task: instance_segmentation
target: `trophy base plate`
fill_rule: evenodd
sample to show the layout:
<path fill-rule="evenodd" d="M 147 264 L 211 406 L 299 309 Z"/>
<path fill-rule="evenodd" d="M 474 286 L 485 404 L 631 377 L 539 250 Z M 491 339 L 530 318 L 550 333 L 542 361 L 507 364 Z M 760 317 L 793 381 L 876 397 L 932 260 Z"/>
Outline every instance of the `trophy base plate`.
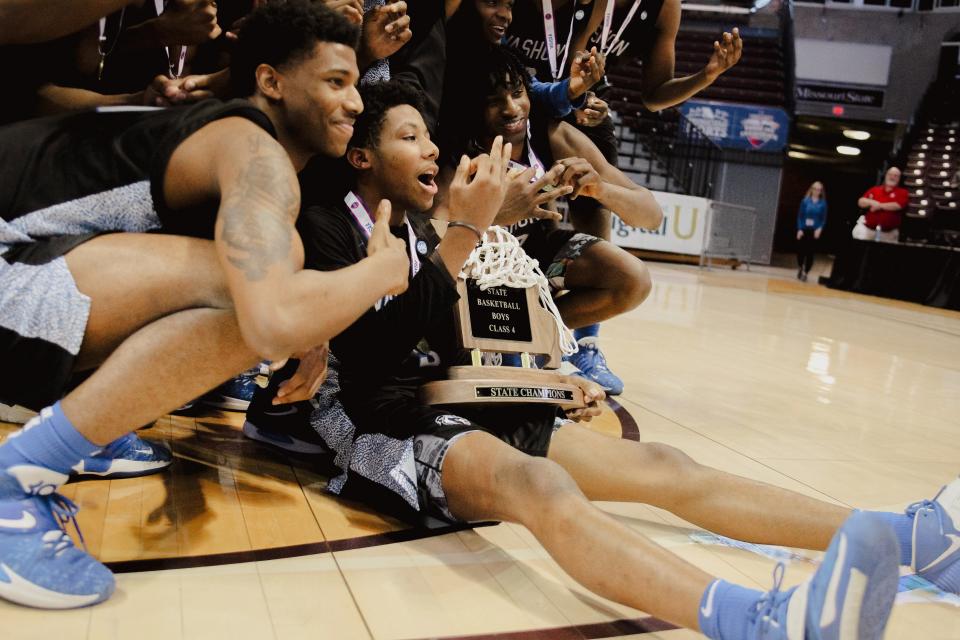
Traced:
<path fill-rule="evenodd" d="M 465 404 L 511 404 L 515 403 L 530 404 L 550 404 L 567 410 L 585 407 L 583 390 L 566 376 L 550 371 L 509 367 L 482 367 L 461 366 L 449 368 L 450 379 L 425 383 L 419 390 L 421 400 L 430 405 Z"/>

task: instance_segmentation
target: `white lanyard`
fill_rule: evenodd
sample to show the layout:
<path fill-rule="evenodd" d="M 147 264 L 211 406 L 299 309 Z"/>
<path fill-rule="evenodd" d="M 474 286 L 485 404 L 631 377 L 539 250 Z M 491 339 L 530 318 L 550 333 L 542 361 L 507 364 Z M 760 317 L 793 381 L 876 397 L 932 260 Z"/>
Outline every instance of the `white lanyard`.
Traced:
<path fill-rule="evenodd" d="M 164 49 L 166 54 L 168 65 L 168 71 L 171 78 L 180 78 L 183 71 L 187 49 L 187 45 L 181 45 L 180 48 L 176 69 L 171 59 L 170 47 L 164 44 Z M 165 4 L 164 0 L 154 0 L 157 16 L 161 16 L 165 9 Z"/>
<path fill-rule="evenodd" d="M 638 8 L 640 7 L 642 0 L 635 0 L 632 6 L 608 47 L 607 40 L 612 27 L 612 22 L 615 5 L 615 0 L 606 0 L 607 3 L 604 10 L 604 16 L 601 39 L 601 52 L 605 55 L 618 43 L 624 31 L 633 18 Z"/>
<path fill-rule="evenodd" d="M 367 240 L 371 237 L 375 224 L 362 200 L 351 190 L 344 198 L 344 202 Z M 408 219 L 405 216 L 404 221 L 408 235 L 408 251 L 411 265 L 412 277 L 416 276 L 422 266 L 418 254 L 419 242 Z"/>
<path fill-rule="evenodd" d="M 532 143 L 531 126 L 528 118 L 527 125 L 526 144 L 527 148 L 528 162 L 527 167 L 511 160 L 508 164 L 508 168 L 514 168 L 523 169 L 531 167 L 535 169 L 535 174 L 530 183 L 537 181 L 545 175 L 545 169 L 542 163 L 536 155 L 533 148 Z"/>
<path fill-rule="evenodd" d="M 574 28 L 574 24 L 576 17 L 576 6 L 573 10 L 563 57 L 558 68 L 557 59 L 556 44 L 557 40 L 556 35 L 555 18 L 551 0 L 543 0 L 543 5 L 542 9 L 547 52 L 553 80 L 558 82 L 562 76 L 568 56 Z"/>

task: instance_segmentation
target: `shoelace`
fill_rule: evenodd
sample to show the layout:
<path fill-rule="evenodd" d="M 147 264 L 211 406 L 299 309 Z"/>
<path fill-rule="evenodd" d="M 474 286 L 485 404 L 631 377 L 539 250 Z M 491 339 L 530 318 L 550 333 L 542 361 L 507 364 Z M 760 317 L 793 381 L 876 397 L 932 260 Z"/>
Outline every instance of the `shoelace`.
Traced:
<path fill-rule="evenodd" d="M 913 517 L 921 510 L 928 510 L 935 511 L 934 502 L 930 500 L 920 500 L 922 501 L 915 502 L 906 507 L 905 512 L 906 515 Z"/>
<path fill-rule="evenodd" d="M 785 564 L 781 562 L 777 564 L 773 572 L 774 582 L 772 589 L 764 594 L 757 602 L 754 610 L 751 614 L 751 622 L 757 623 L 758 618 L 764 632 L 770 628 L 772 619 L 771 615 L 778 604 L 777 597 L 780 593 L 781 588 L 785 572 Z"/>
<path fill-rule="evenodd" d="M 600 348 L 595 348 L 594 364 L 592 368 L 607 372 L 610 371 L 606 362 L 604 354 L 598 349 Z"/>
<path fill-rule="evenodd" d="M 76 518 L 79 508 L 76 504 L 61 494 L 55 492 L 47 495 L 36 496 L 44 501 L 50 510 L 57 522 L 59 529 L 46 532 L 42 537 L 42 541 L 52 548 L 54 555 L 58 555 L 67 549 L 73 546 L 73 541 L 67 532 L 67 526 L 72 524 L 85 550 L 88 549 Z"/>

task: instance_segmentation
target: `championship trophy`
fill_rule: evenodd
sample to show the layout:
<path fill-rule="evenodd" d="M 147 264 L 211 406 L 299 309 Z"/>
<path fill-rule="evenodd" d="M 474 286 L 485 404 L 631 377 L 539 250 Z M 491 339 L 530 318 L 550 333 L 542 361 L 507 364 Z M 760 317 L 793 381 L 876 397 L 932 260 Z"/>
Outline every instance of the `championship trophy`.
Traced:
<path fill-rule="evenodd" d="M 537 263 L 524 252 L 517 239 L 503 228 L 494 226 L 488 230 L 479 246 L 471 253 L 457 281 L 460 298 L 455 312 L 460 346 L 471 353 L 471 365 L 449 367 L 448 379 L 426 383 L 420 387 L 421 400 L 430 405 L 485 404 L 489 403 L 506 404 L 514 403 L 555 405 L 565 410 L 585 407 L 583 390 L 572 379 L 553 370 L 559 366 L 562 355 L 576 352 L 577 346 L 571 332 L 563 323 L 550 293 L 548 283 Z M 521 367 L 485 365 L 485 354 L 520 354 Z M 532 368 L 535 355 L 547 358 L 543 369 Z"/>

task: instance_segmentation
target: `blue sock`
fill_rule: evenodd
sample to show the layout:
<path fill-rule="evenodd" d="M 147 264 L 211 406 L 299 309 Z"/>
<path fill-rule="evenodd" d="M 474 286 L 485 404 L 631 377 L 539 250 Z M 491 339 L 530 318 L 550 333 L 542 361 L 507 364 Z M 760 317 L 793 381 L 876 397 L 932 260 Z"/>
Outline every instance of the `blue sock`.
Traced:
<path fill-rule="evenodd" d="M 60 403 L 56 402 L 53 406 L 43 410 L 40 415 L 29 423 L 21 430 L 10 435 L 0 448 L 0 469 L 22 464 L 28 464 L 50 469 L 59 473 L 68 474 L 72 468 L 84 458 L 101 449 L 101 447 L 90 443 L 72 424 L 63 412 Z"/>
<path fill-rule="evenodd" d="M 699 623 L 702 633 L 713 640 L 729 640 L 746 638 L 749 630 L 750 613 L 763 594 L 757 590 L 747 588 L 718 579 L 709 585 L 703 594 L 698 612 Z"/>
<path fill-rule="evenodd" d="M 599 322 L 591 325 L 575 329 L 573 333 L 576 340 L 587 337 L 598 337 L 600 326 Z"/>
<path fill-rule="evenodd" d="M 904 513 L 880 512 L 870 512 L 877 516 L 892 527 L 900 546 L 900 565 L 905 566 L 910 566 L 912 562 L 912 555 L 913 549 L 912 542 L 913 528 L 914 524 L 913 517 L 909 516 Z"/>

